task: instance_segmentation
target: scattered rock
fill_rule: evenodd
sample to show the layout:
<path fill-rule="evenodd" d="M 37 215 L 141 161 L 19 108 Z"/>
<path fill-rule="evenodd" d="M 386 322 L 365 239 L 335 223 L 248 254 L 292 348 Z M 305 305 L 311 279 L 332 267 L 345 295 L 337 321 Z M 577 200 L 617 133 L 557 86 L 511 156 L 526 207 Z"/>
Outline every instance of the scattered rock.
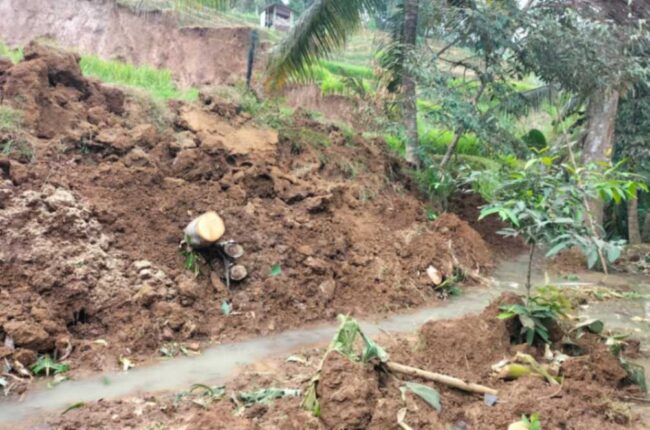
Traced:
<path fill-rule="evenodd" d="M 169 149 L 172 154 L 176 154 L 181 151 L 191 149 L 198 148 L 196 136 L 192 132 L 188 131 L 184 131 L 176 134 L 175 138 L 170 141 L 168 145 Z"/>
<path fill-rule="evenodd" d="M 60 188 L 55 190 L 52 194 L 45 199 L 45 203 L 49 206 L 51 210 L 56 210 L 60 208 L 71 207 L 76 203 L 76 200 L 72 193 L 66 190 Z"/>
<path fill-rule="evenodd" d="M 201 289 L 197 282 L 195 278 L 183 275 L 177 281 L 177 288 L 179 292 L 181 299 L 181 303 L 186 306 L 192 305 L 199 296 Z"/>
<path fill-rule="evenodd" d="M 152 161 L 146 152 L 140 148 L 136 147 L 130 151 L 124 159 L 125 166 L 129 167 L 133 167 L 135 166 L 140 167 L 144 167 L 153 165 Z"/>
<path fill-rule="evenodd" d="M 152 267 L 152 263 L 150 261 L 146 260 L 138 260 L 133 262 L 134 267 L 138 272 L 144 269 L 147 269 Z"/>
<path fill-rule="evenodd" d="M 219 275 L 215 272 L 211 272 L 210 274 L 210 278 L 211 284 L 214 289 L 217 293 L 226 293 L 227 291 L 226 285 L 224 284 Z"/>
<path fill-rule="evenodd" d="M 135 144 L 144 148 L 148 149 L 152 148 L 157 145 L 160 138 L 157 130 L 154 125 L 148 124 L 140 124 L 131 130 L 131 135 L 133 140 Z"/>
<path fill-rule="evenodd" d="M 152 285 L 148 284 L 142 284 L 133 297 L 134 301 L 144 307 L 149 307 L 155 302 L 161 298 L 161 294 Z"/>
<path fill-rule="evenodd" d="M 37 359 L 37 354 L 34 350 L 21 348 L 16 350 L 13 354 L 13 358 L 24 366 L 27 367 L 35 363 Z"/>
<path fill-rule="evenodd" d="M 10 321 L 4 324 L 4 330 L 14 341 L 16 347 L 22 347 L 32 349 L 41 352 L 45 352 L 54 348 L 54 339 L 44 330 L 42 326 L 34 322 L 14 321 Z"/>
<path fill-rule="evenodd" d="M 323 293 L 323 297 L 328 301 L 333 299 L 336 291 L 336 281 L 332 279 L 322 282 L 319 286 L 319 290 Z"/>

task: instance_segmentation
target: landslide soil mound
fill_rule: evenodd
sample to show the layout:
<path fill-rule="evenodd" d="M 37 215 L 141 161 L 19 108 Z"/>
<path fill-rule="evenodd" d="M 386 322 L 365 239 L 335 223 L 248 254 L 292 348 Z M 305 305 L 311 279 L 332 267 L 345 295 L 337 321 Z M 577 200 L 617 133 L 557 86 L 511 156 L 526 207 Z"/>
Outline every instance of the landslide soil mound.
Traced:
<path fill-rule="evenodd" d="M 323 361 L 317 390 L 320 406 L 320 417 L 316 418 L 301 408 L 301 397 L 286 398 L 241 409 L 226 397 L 201 408 L 194 402 L 202 395 L 175 395 L 153 396 L 147 398 L 95 403 L 48 421 L 54 428 L 73 429 L 91 423 L 93 428 L 142 428 L 153 423 L 170 428 L 182 428 L 295 429 L 331 430 L 336 429 L 380 430 L 405 428 L 398 424 L 398 411 L 406 409 L 404 423 L 414 429 L 503 430 L 526 414 L 539 413 L 543 428 L 572 430 L 644 428 L 645 423 L 634 420 L 627 406 L 617 399 L 634 394 L 635 388 L 625 384 L 626 372 L 601 339 L 588 333 L 577 342 L 585 350 L 582 356 L 568 358 L 560 367 L 559 374 L 563 376 L 562 386 L 551 385 L 542 378 L 530 376 L 511 381 L 500 380 L 491 369 L 492 365 L 521 351 L 531 354 L 544 364 L 544 348 L 510 344 L 511 334 L 517 329 L 510 321 L 498 320 L 499 303 L 513 303 L 518 297 L 506 295 L 497 300 L 480 314 L 459 319 L 426 323 L 413 337 L 382 337 L 377 341 L 388 350 L 391 360 L 435 372 L 441 372 L 495 388 L 499 391 L 497 404 L 488 407 L 481 395 L 470 394 L 442 385 L 386 372 L 376 363 L 355 363 L 337 352 L 330 352 Z M 300 388 L 305 392 L 322 359 L 323 349 L 302 351 L 290 360 L 252 366 L 225 386 L 228 394 L 272 387 Z M 435 388 L 440 392 L 442 408 L 440 414 L 413 393 L 399 391 L 405 380 L 419 382 Z M 560 350 L 560 343 L 553 343 L 552 350 Z"/>
<path fill-rule="evenodd" d="M 5 343 L 0 355 L 30 366 L 38 354 L 53 353 L 76 368 L 108 369 L 117 366 L 117 356 L 136 357 L 150 354 L 166 342 L 219 341 L 246 335 L 259 335 L 333 317 L 339 313 L 374 314 L 419 306 L 437 299 L 424 270 L 431 264 L 450 275 L 456 266 L 468 273 L 486 272 L 492 265 L 491 251 L 477 232 L 451 212 L 433 222 L 426 221 L 424 205 L 410 188 L 399 162 L 387 153 L 383 143 L 345 136 L 339 129 L 298 114 L 291 129 L 277 131 L 257 128 L 240 108 L 203 96 L 201 105 L 172 103 L 164 110 L 141 97 L 82 77 L 76 56 L 32 43 L 25 48 L 25 60 L 17 65 L 0 62 L 0 92 L 4 106 L 22 114 L 22 128 L 1 131 L 0 142 L 8 156 L 0 161 L 2 180 L 0 193 L 0 340 Z M 246 249 L 241 261 L 248 269 L 249 277 L 227 290 L 219 261 L 202 265 L 198 278 L 186 270 L 178 246 L 186 223 L 207 210 L 217 210 L 226 222 L 226 239 L 235 239 Z M 232 303 L 232 315 L 222 313 L 223 301 Z"/>
<path fill-rule="evenodd" d="M 251 29 L 246 27 L 226 27 L 218 28 L 185 26 L 180 28 L 178 17 L 169 12 L 153 11 L 140 15 L 112 0 L 67 0 L 52 2 L 37 0 L 3 0 L 0 4 L 0 39 L 11 45 L 23 46 L 34 39 L 41 38 L 53 39 L 62 46 L 87 54 L 94 54 L 106 58 L 113 58 L 139 65 L 147 65 L 171 70 L 180 84 L 184 86 L 210 84 L 231 84 L 245 79 L 247 60 Z M 258 60 L 255 66 L 262 66 L 264 61 Z"/>

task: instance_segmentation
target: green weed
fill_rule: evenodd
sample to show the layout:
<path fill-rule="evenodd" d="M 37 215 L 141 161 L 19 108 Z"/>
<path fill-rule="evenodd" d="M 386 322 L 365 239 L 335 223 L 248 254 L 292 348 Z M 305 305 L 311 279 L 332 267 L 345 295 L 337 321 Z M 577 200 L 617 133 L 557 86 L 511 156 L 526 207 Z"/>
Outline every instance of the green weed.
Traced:
<path fill-rule="evenodd" d="M 0 105 L 0 132 L 9 132 L 16 131 L 20 126 L 22 122 L 22 113 L 19 111 L 8 106 L 4 106 Z"/>
<path fill-rule="evenodd" d="M 48 355 L 44 355 L 39 357 L 35 364 L 32 365 L 30 369 L 34 375 L 44 374 L 49 377 L 50 373 L 55 375 L 66 372 L 70 369 L 69 366 L 70 365 L 58 363 L 54 360 Z"/>
<path fill-rule="evenodd" d="M 32 145 L 28 142 L 22 139 L 9 139 L 4 141 L 0 141 L 0 153 L 5 156 L 11 156 L 19 160 L 19 161 L 29 163 L 34 161 L 35 157 L 35 153 Z"/>
<path fill-rule="evenodd" d="M 24 57 L 22 48 L 13 49 L 8 46 L 2 42 L 0 42 L 0 57 L 8 58 L 11 62 L 15 64 L 21 61 Z"/>

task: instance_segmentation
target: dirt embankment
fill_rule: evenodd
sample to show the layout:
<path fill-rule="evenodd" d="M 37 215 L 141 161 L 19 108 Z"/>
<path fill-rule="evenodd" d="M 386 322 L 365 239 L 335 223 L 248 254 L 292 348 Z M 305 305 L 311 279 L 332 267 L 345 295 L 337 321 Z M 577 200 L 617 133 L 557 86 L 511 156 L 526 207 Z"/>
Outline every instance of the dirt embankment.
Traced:
<path fill-rule="evenodd" d="M 11 45 L 21 46 L 36 38 L 47 38 L 56 40 L 61 46 L 89 54 L 95 54 L 108 59 L 114 58 L 131 63 L 169 69 L 182 86 L 231 84 L 245 79 L 247 56 L 250 40 L 250 28 L 207 28 L 179 27 L 177 18 L 171 14 L 153 11 L 143 15 L 133 14 L 130 9 L 118 5 L 112 0 L 73 0 L 53 1 L 31 0 L 3 0 L 0 5 L 0 39 Z M 260 59 L 256 66 L 264 66 Z"/>
<path fill-rule="evenodd" d="M 562 385 L 552 385 L 541 377 L 529 376 L 507 382 L 497 377 L 490 367 L 505 358 L 511 358 L 518 350 L 531 354 L 544 364 L 544 348 L 510 345 L 511 336 L 521 328 L 498 318 L 499 303 L 495 302 L 480 314 L 456 320 L 428 322 L 415 336 L 379 339 L 379 343 L 387 348 L 391 360 L 431 371 L 444 373 L 498 389 L 497 404 L 487 405 L 481 395 L 471 394 L 424 380 L 417 381 L 440 391 L 441 409 L 439 413 L 415 395 L 400 390 L 406 380 L 413 381 L 412 377 L 388 373 L 377 363 L 355 363 L 337 352 L 329 353 L 324 360 L 317 390 L 320 406 L 320 418 L 315 418 L 301 407 L 301 398 L 286 398 L 241 409 L 227 396 L 210 403 L 200 392 L 92 403 L 61 417 L 53 417 L 48 424 L 60 429 L 93 428 L 143 428 L 154 423 L 166 428 L 208 428 L 230 429 L 399 430 L 398 417 L 404 410 L 403 423 L 414 429 L 504 430 L 524 415 L 539 414 L 542 428 L 582 430 L 598 429 L 619 430 L 627 428 L 645 428 L 644 423 L 634 418 L 621 397 L 639 395 L 637 387 L 625 385 L 626 372 L 601 339 L 589 333 L 577 341 L 585 353 L 576 357 L 567 357 L 558 370 L 563 379 Z M 300 388 L 304 394 L 321 360 L 323 350 L 307 350 L 293 356 L 292 360 L 254 366 L 226 385 L 227 394 L 273 387 Z M 551 345 L 554 352 L 561 349 L 559 339 Z M 505 296 L 500 299 L 510 303 L 518 298 Z"/>
<path fill-rule="evenodd" d="M 0 61 L 0 90 L 4 103 L 23 115 L 24 129 L 0 133 L 0 143 L 9 157 L 0 161 L 2 180 L 0 195 L 0 338 L 6 344 L 0 354 L 30 366 L 38 354 L 55 352 L 74 368 L 115 369 L 119 355 L 134 358 L 150 355 L 166 342 L 219 341 L 247 335 L 259 335 L 333 317 L 339 313 L 374 314 L 419 306 L 437 299 L 424 270 L 431 264 L 450 275 L 456 265 L 468 272 L 486 272 L 492 265 L 491 251 L 478 233 L 452 213 L 431 222 L 426 220 L 424 205 L 410 189 L 397 160 L 388 155 L 382 142 L 367 142 L 359 136 L 348 138 L 337 128 L 298 116 L 292 129 L 277 131 L 252 127 L 251 118 L 236 107 L 206 97 L 202 106 L 173 103 L 166 111 L 141 98 L 82 77 L 75 56 L 32 44 L 25 49 L 25 61 L 16 65 Z M 247 251 L 241 260 L 250 276 L 227 290 L 219 263 L 203 267 L 197 279 L 184 269 L 184 259 L 178 248 L 184 225 L 206 210 L 217 210 L 226 222 L 226 239 L 237 239 Z M 233 313 L 227 316 L 221 311 L 224 300 L 232 302 Z"/>

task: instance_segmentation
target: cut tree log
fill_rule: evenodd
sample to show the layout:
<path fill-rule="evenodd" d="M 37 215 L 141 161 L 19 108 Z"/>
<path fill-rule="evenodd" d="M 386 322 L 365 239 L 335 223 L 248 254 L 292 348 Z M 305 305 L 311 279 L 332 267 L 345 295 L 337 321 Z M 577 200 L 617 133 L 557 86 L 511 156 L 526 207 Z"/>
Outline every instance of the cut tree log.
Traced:
<path fill-rule="evenodd" d="M 482 394 L 498 395 L 498 391 L 496 390 L 479 384 L 469 383 L 457 378 L 438 373 L 431 372 L 397 363 L 389 361 L 384 364 L 388 370 L 406 375 L 423 378 L 424 379 L 450 386 L 464 391 Z"/>
<path fill-rule="evenodd" d="M 436 287 L 443 283 L 443 277 L 442 273 L 433 266 L 429 266 L 426 270 L 426 272 L 428 276 L 432 282 Z"/>
<path fill-rule="evenodd" d="M 225 232 L 225 226 L 221 217 L 215 211 L 211 211 L 205 213 L 191 221 L 184 230 L 184 232 L 186 239 L 192 247 L 204 247 L 213 244 L 222 237 Z"/>
<path fill-rule="evenodd" d="M 240 281 L 246 278 L 248 274 L 247 270 L 244 266 L 240 265 L 233 265 L 229 270 L 230 279 L 234 281 Z"/>
<path fill-rule="evenodd" d="M 224 243 L 223 250 L 227 256 L 228 255 L 230 258 L 235 259 L 239 258 L 244 255 L 244 250 L 242 246 L 237 243 L 233 242 L 230 242 L 225 244 Z"/>

